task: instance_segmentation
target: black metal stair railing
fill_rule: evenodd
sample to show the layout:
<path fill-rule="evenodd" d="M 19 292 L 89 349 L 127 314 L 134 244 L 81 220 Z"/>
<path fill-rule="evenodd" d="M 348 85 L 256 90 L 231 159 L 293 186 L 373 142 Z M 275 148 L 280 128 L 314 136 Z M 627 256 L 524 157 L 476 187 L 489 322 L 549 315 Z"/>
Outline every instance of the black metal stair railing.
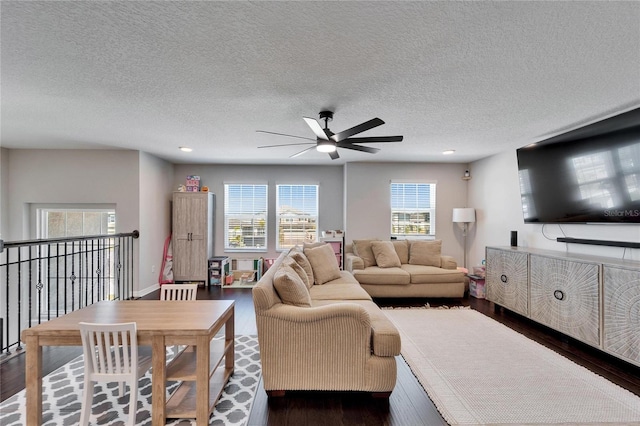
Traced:
<path fill-rule="evenodd" d="M 134 266 L 134 240 L 140 236 L 138 230 L 130 233 L 7 242 L 0 241 L 0 360 L 23 348 L 20 338 L 22 330 L 82 308 L 103 300 L 124 300 L 133 298 Z"/>

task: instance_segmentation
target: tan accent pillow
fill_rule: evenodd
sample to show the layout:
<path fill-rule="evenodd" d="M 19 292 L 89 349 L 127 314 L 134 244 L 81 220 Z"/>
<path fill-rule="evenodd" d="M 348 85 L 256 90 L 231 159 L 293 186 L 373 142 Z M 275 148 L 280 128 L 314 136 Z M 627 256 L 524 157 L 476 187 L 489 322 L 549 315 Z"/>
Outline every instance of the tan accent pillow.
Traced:
<path fill-rule="evenodd" d="M 409 264 L 441 267 L 441 240 L 435 240 L 433 241 L 412 241 L 410 245 L 409 260 Z"/>
<path fill-rule="evenodd" d="M 311 305 L 311 298 L 307 287 L 297 273 L 290 267 L 281 265 L 274 274 L 273 283 L 278 294 L 283 303 L 291 305 L 310 307 Z"/>
<path fill-rule="evenodd" d="M 290 256 L 283 259 L 282 265 L 284 265 L 292 268 L 300 277 L 307 288 L 309 288 L 314 284 L 309 282 L 309 278 L 305 270 Z"/>
<path fill-rule="evenodd" d="M 391 241 L 373 241 L 371 244 L 372 250 L 374 254 L 377 265 L 382 268 L 396 267 L 400 267 L 401 263 L 393 244 Z"/>
<path fill-rule="evenodd" d="M 303 244 L 303 250 L 309 248 L 313 248 L 318 247 L 327 243 L 320 241 L 318 242 L 309 243 L 305 242 Z"/>
<path fill-rule="evenodd" d="M 353 240 L 353 250 L 355 255 L 363 259 L 365 269 L 366 268 L 372 266 L 376 266 L 376 260 L 371 247 L 371 242 L 379 240 Z"/>
<path fill-rule="evenodd" d="M 341 277 L 340 271 L 337 260 L 332 248 L 329 244 L 325 244 L 318 247 L 305 249 L 304 252 L 312 268 L 315 280 L 315 284 L 320 285 Z"/>
<path fill-rule="evenodd" d="M 290 251 L 290 257 L 303 268 L 308 278 L 307 283 L 308 281 L 308 287 L 310 287 L 314 284 L 315 278 L 314 280 L 313 270 L 309 261 L 302 251 Z"/>
<path fill-rule="evenodd" d="M 393 240 L 392 242 L 401 264 L 409 264 L 409 240 Z"/>

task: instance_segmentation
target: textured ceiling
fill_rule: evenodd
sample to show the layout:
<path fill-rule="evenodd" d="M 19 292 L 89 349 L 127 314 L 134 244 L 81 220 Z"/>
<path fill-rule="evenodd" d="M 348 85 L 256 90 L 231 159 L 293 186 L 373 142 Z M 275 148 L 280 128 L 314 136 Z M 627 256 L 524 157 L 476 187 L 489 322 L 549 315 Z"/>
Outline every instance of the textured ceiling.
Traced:
<path fill-rule="evenodd" d="M 2 1 L 0 34 L 1 146 L 11 148 L 127 148 L 145 151 L 177 163 L 340 164 L 346 161 L 428 161 L 465 163 L 549 137 L 612 114 L 640 106 L 640 2 L 143 2 Z M 317 117 L 322 108 L 336 111 L 329 128 L 336 133 L 377 116 L 387 123 L 358 136 L 405 135 L 402 143 L 376 144 L 383 151 L 374 155 L 339 149 L 341 159 L 333 161 L 325 154 L 311 151 L 297 158 L 288 157 L 305 147 L 256 148 L 262 145 L 304 142 L 300 140 L 255 132 L 261 130 L 313 137 L 302 116 Z M 182 145 L 194 148 L 188 155 L 177 150 Z M 442 156 L 442 150 L 455 149 L 455 155 Z"/>

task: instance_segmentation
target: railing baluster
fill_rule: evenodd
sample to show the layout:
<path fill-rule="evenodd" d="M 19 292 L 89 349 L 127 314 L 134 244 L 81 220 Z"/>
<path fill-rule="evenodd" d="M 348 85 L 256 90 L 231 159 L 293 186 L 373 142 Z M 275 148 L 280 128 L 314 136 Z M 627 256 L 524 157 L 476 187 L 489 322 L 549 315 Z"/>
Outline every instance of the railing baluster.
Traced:
<path fill-rule="evenodd" d="M 14 353 L 23 350 L 20 339 L 22 329 L 44 322 L 99 301 L 110 299 L 129 299 L 133 297 L 134 269 L 134 239 L 140 235 L 136 231 L 129 234 L 106 235 L 6 242 L 0 252 L 0 277 L 4 277 L 4 288 L 0 287 L 2 295 L 6 300 L 0 304 L 0 361 Z"/>

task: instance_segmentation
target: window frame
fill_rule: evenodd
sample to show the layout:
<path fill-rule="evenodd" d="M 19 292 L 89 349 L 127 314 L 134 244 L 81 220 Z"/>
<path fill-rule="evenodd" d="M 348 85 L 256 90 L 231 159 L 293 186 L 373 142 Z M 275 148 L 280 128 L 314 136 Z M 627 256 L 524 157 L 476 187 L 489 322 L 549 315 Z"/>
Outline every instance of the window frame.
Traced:
<path fill-rule="evenodd" d="M 224 225 L 224 252 L 268 252 L 268 244 L 269 194 L 269 185 L 265 183 L 242 183 L 224 182 L 224 201 L 223 205 Z M 254 234 L 254 238 L 256 238 L 256 230 L 264 229 L 264 246 L 253 245 L 249 246 L 230 246 L 229 223 L 230 219 L 242 220 L 252 222 L 251 228 Z M 254 211 L 243 211 L 239 213 L 229 213 L 230 201 L 229 191 L 231 187 L 239 187 L 241 192 L 243 187 L 253 187 L 254 192 L 251 203 L 254 207 Z M 261 197 L 256 200 L 255 192 L 256 188 L 264 189 L 264 198 Z M 264 204 L 264 212 L 257 212 L 255 208 L 257 204 Z M 253 222 L 263 220 L 263 227 L 256 227 Z M 241 229 L 239 237 L 244 244 L 243 230 Z"/>
<path fill-rule="evenodd" d="M 275 212 L 276 218 L 276 245 L 275 249 L 279 252 L 287 250 L 296 245 L 298 245 L 298 243 L 291 245 L 281 245 L 281 219 L 286 216 L 281 211 L 281 190 L 285 187 L 293 188 L 298 187 L 304 191 L 306 187 L 313 187 L 315 191 L 315 199 L 313 202 L 315 205 L 315 214 L 289 214 L 285 217 L 296 218 L 311 218 L 315 220 L 315 229 L 313 233 L 313 238 L 309 242 L 314 242 L 318 241 L 319 233 L 319 192 L 320 188 L 318 184 L 276 184 L 276 208 Z M 308 232 L 305 226 L 304 233 Z M 303 205 L 303 210 L 306 210 L 305 206 Z"/>
<path fill-rule="evenodd" d="M 436 204 L 437 182 L 429 181 L 391 181 L 389 187 L 390 205 L 390 230 L 392 238 L 407 239 L 423 239 L 432 240 L 436 238 Z M 394 185 L 413 185 L 418 186 L 425 185 L 429 187 L 428 192 L 428 207 L 422 207 L 419 203 L 419 191 L 416 189 L 416 202 L 417 206 L 414 208 L 394 208 Z M 395 213 L 403 214 L 428 214 L 429 220 L 424 222 L 430 233 L 408 233 L 394 232 L 394 229 L 400 226 L 398 221 L 394 222 Z"/>

